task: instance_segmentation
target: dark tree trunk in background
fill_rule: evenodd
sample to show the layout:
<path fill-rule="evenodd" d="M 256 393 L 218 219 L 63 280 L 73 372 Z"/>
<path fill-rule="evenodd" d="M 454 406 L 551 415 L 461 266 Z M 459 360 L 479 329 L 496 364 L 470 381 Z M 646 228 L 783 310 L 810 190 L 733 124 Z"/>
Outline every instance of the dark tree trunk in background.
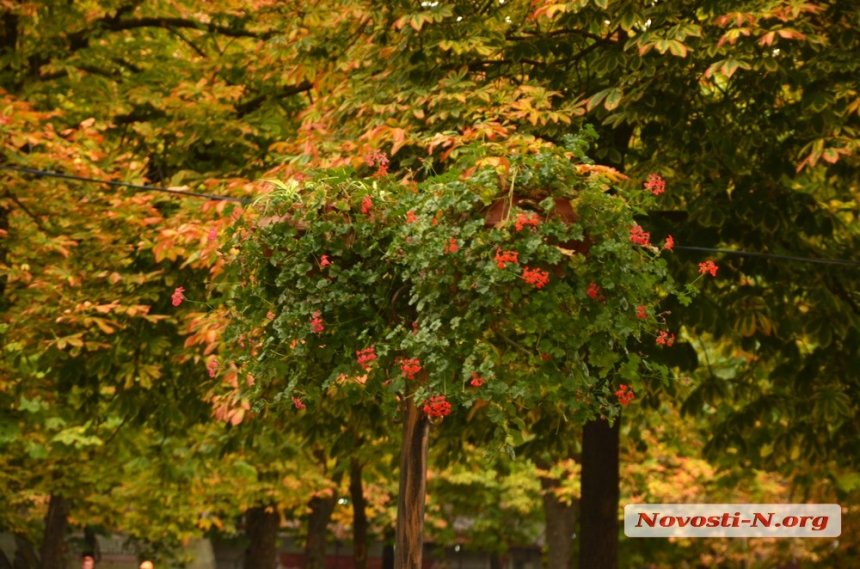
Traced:
<path fill-rule="evenodd" d="M 366 501 L 363 494 L 362 475 L 362 465 L 356 457 L 351 460 L 350 477 L 350 494 L 353 510 L 353 551 L 354 565 L 355 569 L 366 569 L 367 563 L 367 543 L 368 523 L 366 511 Z"/>
<path fill-rule="evenodd" d="M 12 564 L 13 569 L 38 569 L 40 566 L 39 558 L 32 543 L 22 534 L 16 533 L 14 537 L 16 550 Z"/>
<path fill-rule="evenodd" d="M 423 533 L 427 464 L 429 442 L 429 423 L 423 412 L 414 404 L 414 398 L 410 392 L 402 403 L 404 407 L 403 420 L 403 439 L 402 443 L 395 547 L 395 559 L 394 568 L 399 569 L 422 569 Z"/>
<path fill-rule="evenodd" d="M 583 430 L 580 517 L 580 568 L 585 569 L 618 569 L 618 550 L 619 464 L 619 417 L 611 428 L 606 420 L 597 420 L 586 423 Z"/>
<path fill-rule="evenodd" d="M 244 567 L 256 569 L 275 569 L 278 565 L 277 561 L 278 547 L 277 543 L 280 524 L 280 517 L 275 506 L 270 506 L 268 512 L 266 506 L 261 505 L 248 509 L 245 514 L 245 528 L 246 534 L 250 541 L 250 545 L 246 551 L 244 561 Z"/>
<path fill-rule="evenodd" d="M 8 303 L 5 296 L 5 292 L 8 280 L 7 274 L 0 275 L 0 311 L 6 310 Z M 8 235 L 9 225 L 9 213 L 8 209 L 4 207 L 0 207 L 0 230 L 4 235 Z M 8 237 L 0 237 L 0 264 L 6 264 L 8 260 Z M 4 161 L 3 156 L 0 154 L 0 164 Z"/>
<path fill-rule="evenodd" d="M 67 528 L 68 505 L 65 498 L 57 494 L 51 494 L 48 510 L 44 520 L 45 529 L 44 538 L 41 550 L 41 569 L 58 569 L 65 566 L 65 559 L 66 547 L 65 540 Z"/>
<path fill-rule="evenodd" d="M 325 569 L 325 564 L 327 541 L 327 529 L 338 498 L 337 489 L 340 485 L 343 475 L 343 470 L 336 471 L 332 479 L 334 487 L 330 496 L 325 497 L 315 496 L 309 501 L 310 514 L 305 552 L 305 569 Z"/>
<path fill-rule="evenodd" d="M 392 544 L 393 535 L 389 530 L 385 536 L 382 554 L 382 569 L 394 569 L 394 548 Z"/>
<path fill-rule="evenodd" d="M 548 551 L 548 565 L 550 569 L 576 569 L 577 565 L 574 553 L 574 544 L 573 537 L 576 532 L 579 510 L 579 501 L 574 499 L 570 505 L 559 499 L 552 490 L 561 486 L 561 482 L 550 478 L 541 478 L 546 527 L 546 540 Z"/>

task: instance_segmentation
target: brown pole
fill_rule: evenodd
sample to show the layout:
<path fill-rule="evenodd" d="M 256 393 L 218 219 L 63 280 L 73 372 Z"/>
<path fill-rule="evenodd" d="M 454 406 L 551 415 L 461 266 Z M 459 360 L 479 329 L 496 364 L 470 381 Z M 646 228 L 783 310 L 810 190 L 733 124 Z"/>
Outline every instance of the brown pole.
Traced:
<path fill-rule="evenodd" d="M 611 427 L 607 420 L 594 420 L 586 423 L 583 430 L 580 513 L 580 568 L 585 569 L 618 569 L 619 521 L 619 427 L 621 418 L 619 416 Z"/>
<path fill-rule="evenodd" d="M 421 569 L 422 563 L 424 514 L 428 450 L 429 446 L 429 423 L 422 410 L 417 407 L 412 393 L 408 393 L 403 403 L 403 432 L 397 518 L 395 540 L 395 569 Z M 426 381 L 426 376 L 420 378 Z"/>

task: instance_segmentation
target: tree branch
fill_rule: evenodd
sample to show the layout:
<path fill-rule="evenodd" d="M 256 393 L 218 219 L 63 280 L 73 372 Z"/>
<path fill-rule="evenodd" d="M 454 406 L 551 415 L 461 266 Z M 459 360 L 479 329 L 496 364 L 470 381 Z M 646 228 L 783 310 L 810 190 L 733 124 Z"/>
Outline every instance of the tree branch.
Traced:
<path fill-rule="evenodd" d="M 313 87 L 312 83 L 306 81 L 295 85 L 284 88 L 281 92 L 274 94 L 267 93 L 258 95 L 236 106 L 236 111 L 239 118 L 243 117 L 258 109 L 267 100 L 271 98 L 284 99 L 299 93 L 310 91 Z"/>
<path fill-rule="evenodd" d="M 194 29 L 231 37 L 242 38 L 267 39 L 273 36 L 275 32 L 271 30 L 263 33 L 258 33 L 243 29 L 235 29 L 230 27 L 183 18 L 163 18 L 149 17 L 130 20 L 110 20 L 104 21 L 103 30 L 112 31 L 119 31 L 150 27 L 167 28 Z"/>

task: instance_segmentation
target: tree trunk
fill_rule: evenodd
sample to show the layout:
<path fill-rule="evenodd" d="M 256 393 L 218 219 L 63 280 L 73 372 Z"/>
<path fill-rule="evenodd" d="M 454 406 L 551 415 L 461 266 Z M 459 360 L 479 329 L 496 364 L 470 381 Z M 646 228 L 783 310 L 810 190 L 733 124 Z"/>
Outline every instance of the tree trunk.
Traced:
<path fill-rule="evenodd" d="M 606 420 L 591 421 L 585 424 L 583 431 L 581 486 L 580 567 L 590 569 L 618 569 L 618 538 L 619 476 L 619 417 L 611 428 Z"/>
<path fill-rule="evenodd" d="M 40 566 L 40 561 L 33 545 L 25 536 L 19 533 L 15 533 L 14 538 L 16 549 L 12 565 L 12 569 L 38 569 Z"/>
<path fill-rule="evenodd" d="M 51 494 L 49 504 L 48 511 L 44 520 L 45 528 L 44 538 L 41 550 L 41 569 L 57 569 L 65 566 L 65 559 L 66 547 L 65 540 L 67 527 L 68 505 L 65 498 L 57 494 Z"/>
<path fill-rule="evenodd" d="M 0 276 L 0 311 L 5 311 L 9 304 L 6 299 L 5 292 L 8 281 L 8 277 L 5 273 Z M 8 235 L 9 225 L 9 211 L 7 208 L 0 206 L 0 230 L 6 235 Z M 8 261 L 8 238 L 3 236 L 0 240 L 0 264 L 6 265 Z M 0 155 L 0 161 L 4 161 L 2 155 Z"/>
<path fill-rule="evenodd" d="M 394 569 L 394 549 L 392 543 L 393 536 L 389 530 L 385 535 L 382 553 L 382 569 Z"/>
<path fill-rule="evenodd" d="M 327 529 L 338 498 L 337 490 L 340 485 L 343 475 L 343 470 L 336 471 L 332 479 L 334 485 L 331 495 L 327 497 L 315 496 L 309 501 L 310 514 L 305 552 L 305 569 L 324 569 L 326 565 Z"/>
<path fill-rule="evenodd" d="M 280 517 L 275 507 L 259 505 L 248 509 L 245 514 L 245 532 L 251 543 L 245 553 L 244 567 L 258 569 L 274 569 L 278 566 L 277 559 L 278 550 L 277 541 L 280 524 Z"/>
<path fill-rule="evenodd" d="M 427 463 L 429 443 L 429 423 L 423 412 L 416 406 L 412 394 L 408 394 L 404 401 L 403 426 L 403 439 L 402 443 L 397 518 L 395 541 L 395 569 L 421 569 L 423 549 L 423 532 Z"/>
<path fill-rule="evenodd" d="M 362 465 L 356 457 L 351 460 L 350 477 L 350 493 L 353 509 L 353 551 L 354 565 L 355 569 L 366 569 L 367 563 L 367 543 L 368 523 L 366 509 L 366 501 L 363 494 L 362 477 Z"/>
<path fill-rule="evenodd" d="M 548 552 L 548 569 L 576 569 L 577 565 L 574 553 L 573 540 L 577 525 L 579 510 L 579 501 L 575 500 L 569 505 L 557 498 L 553 490 L 561 486 L 561 482 L 552 478 L 542 477 L 541 479 L 546 527 L 546 540 Z"/>

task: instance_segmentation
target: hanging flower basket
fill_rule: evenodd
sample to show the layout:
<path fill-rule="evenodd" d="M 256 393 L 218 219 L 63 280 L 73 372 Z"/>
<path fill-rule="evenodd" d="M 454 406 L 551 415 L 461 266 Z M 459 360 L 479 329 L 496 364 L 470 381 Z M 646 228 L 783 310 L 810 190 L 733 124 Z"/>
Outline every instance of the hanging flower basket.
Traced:
<path fill-rule="evenodd" d="M 519 210 L 528 211 L 541 215 L 546 215 L 540 206 L 540 202 L 532 198 L 515 195 L 513 197 L 499 198 L 493 201 L 486 211 L 486 227 L 497 227 L 510 219 L 513 211 Z M 576 223 L 579 219 L 570 199 L 561 197 L 552 197 L 553 206 L 547 218 L 553 220 L 559 220 L 567 224 Z M 592 243 L 587 237 L 581 240 L 572 240 L 554 244 L 566 249 L 586 256 Z"/>

